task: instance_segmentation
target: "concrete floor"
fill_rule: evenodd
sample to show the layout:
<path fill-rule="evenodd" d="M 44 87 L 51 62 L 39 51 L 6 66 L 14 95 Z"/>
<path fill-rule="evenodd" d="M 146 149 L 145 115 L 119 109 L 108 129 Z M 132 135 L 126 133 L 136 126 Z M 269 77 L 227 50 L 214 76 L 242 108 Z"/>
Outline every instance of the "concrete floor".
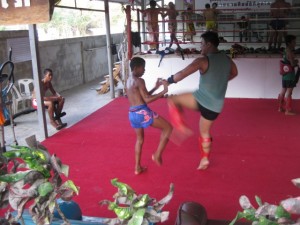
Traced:
<path fill-rule="evenodd" d="M 105 94 L 98 94 L 95 88 L 99 88 L 99 81 L 94 81 L 61 93 L 66 99 L 64 109 L 64 111 L 68 114 L 62 118 L 62 121 L 68 123 L 68 127 L 72 126 L 111 101 L 112 101 L 111 96 L 109 92 Z M 27 114 L 23 114 L 14 119 L 16 125 L 14 128 L 17 142 L 19 146 L 27 146 L 25 139 L 26 138 L 32 135 L 36 135 L 37 140 L 41 142 L 45 139 L 43 130 L 41 130 L 38 121 L 37 111 L 35 111 Z M 11 126 L 5 126 L 4 129 L 5 142 L 6 150 L 10 150 L 10 145 L 15 145 Z M 46 116 L 48 132 L 49 137 L 58 132 L 57 130 L 50 125 L 47 112 L 46 111 Z"/>

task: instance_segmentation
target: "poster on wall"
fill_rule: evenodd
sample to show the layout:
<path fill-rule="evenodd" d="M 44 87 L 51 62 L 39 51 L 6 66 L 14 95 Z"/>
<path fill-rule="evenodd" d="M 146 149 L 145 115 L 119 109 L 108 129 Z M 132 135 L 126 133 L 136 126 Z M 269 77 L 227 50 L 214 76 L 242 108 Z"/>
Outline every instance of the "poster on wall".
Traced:
<path fill-rule="evenodd" d="M 271 4 L 276 1 L 274 0 L 257 0 L 259 1 L 251 0 L 205 0 L 203 1 L 196 1 L 195 4 L 195 8 L 198 9 L 204 9 L 206 3 L 210 3 L 210 4 L 214 3 L 214 2 L 218 4 L 218 8 L 221 9 L 249 9 L 247 10 L 256 9 L 269 9 Z M 286 0 L 286 2 L 288 2 L 292 4 L 292 0 Z"/>
<path fill-rule="evenodd" d="M 51 19 L 50 9 L 50 5 L 49 0 L 0 0 L 0 25 L 6 25 L 29 24 L 34 24 L 47 22 Z"/>
<path fill-rule="evenodd" d="M 260 8 L 270 8 L 270 5 L 274 2 L 273 0 L 269 0 L 253 1 L 233 0 L 209 0 L 211 4 L 212 3 L 214 2 L 218 3 L 218 7 L 221 8 L 228 8 L 232 9 L 239 8 L 245 8 L 249 9 Z"/>

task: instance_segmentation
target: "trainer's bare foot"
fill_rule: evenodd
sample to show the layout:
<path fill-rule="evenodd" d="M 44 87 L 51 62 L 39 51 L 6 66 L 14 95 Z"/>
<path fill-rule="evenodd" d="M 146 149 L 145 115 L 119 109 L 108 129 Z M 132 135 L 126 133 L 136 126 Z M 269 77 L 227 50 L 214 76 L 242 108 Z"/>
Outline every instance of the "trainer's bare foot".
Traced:
<path fill-rule="evenodd" d="M 135 170 L 135 175 L 138 175 L 147 171 L 147 167 L 140 167 L 136 169 Z"/>
<path fill-rule="evenodd" d="M 207 157 L 203 157 L 200 162 L 199 166 L 198 166 L 197 170 L 203 170 L 207 169 L 209 165 L 209 161 Z"/>
<path fill-rule="evenodd" d="M 161 156 L 158 156 L 155 154 L 152 155 L 152 160 L 159 166 L 163 165 L 162 164 L 162 160 Z"/>

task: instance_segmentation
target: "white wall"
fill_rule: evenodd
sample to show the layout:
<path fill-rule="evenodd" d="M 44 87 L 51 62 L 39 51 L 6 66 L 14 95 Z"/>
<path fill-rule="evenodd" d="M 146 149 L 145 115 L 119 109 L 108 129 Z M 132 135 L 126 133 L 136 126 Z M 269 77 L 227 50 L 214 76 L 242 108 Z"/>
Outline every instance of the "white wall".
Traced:
<path fill-rule="evenodd" d="M 226 97 L 239 98 L 277 98 L 279 92 L 281 88 L 281 77 L 279 74 L 279 56 L 276 58 L 263 58 L 257 58 L 235 58 L 234 61 L 237 65 L 240 74 L 234 80 L 230 81 L 227 91 Z M 149 89 L 153 88 L 157 78 L 166 78 L 182 69 L 190 63 L 198 55 L 191 55 L 183 61 L 180 56 L 172 55 L 165 56 L 161 63 L 160 67 L 158 67 L 160 56 L 158 55 L 144 55 L 140 56 L 146 59 L 146 70 L 143 78 L 145 79 L 148 90 Z M 199 80 L 199 73 L 196 72 L 180 82 L 169 86 L 169 94 L 177 94 L 192 91 L 197 89 Z M 300 91 L 298 87 L 296 87 L 293 95 L 295 99 L 300 99 Z"/>

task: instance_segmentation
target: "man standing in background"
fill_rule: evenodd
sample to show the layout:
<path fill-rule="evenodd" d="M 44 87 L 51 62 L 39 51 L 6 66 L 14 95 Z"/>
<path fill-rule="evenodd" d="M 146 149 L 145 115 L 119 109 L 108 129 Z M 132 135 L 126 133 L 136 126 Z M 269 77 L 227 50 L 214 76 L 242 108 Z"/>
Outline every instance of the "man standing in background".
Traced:
<path fill-rule="evenodd" d="M 290 11 L 291 6 L 290 3 L 284 1 L 286 0 L 275 0 L 275 2 L 271 4 L 270 9 L 271 7 L 270 15 L 273 19 L 271 21 L 269 25 L 271 30 L 269 36 L 269 43 L 268 50 L 273 50 L 280 49 L 282 42 L 282 38 L 286 35 L 286 31 L 285 31 L 287 23 L 285 19 Z"/>
<path fill-rule="evenodd" d="M 147 10 L 142 11 L 143 15 L 143 17 L 146 17 L 147 29 L 149 31 L 149 35 L 152 43 L 150 45 L 151 49 L 154 49 L 159 50 L 159 30 L 158 17 L 159 13 L 163 18 L 163 11 L 166 9 L 160 8 L 156 8 L 156 4 L 157 4 L 155 0 L 151 0 L 150 3 L 150 8 L 145 9 Z"/>

